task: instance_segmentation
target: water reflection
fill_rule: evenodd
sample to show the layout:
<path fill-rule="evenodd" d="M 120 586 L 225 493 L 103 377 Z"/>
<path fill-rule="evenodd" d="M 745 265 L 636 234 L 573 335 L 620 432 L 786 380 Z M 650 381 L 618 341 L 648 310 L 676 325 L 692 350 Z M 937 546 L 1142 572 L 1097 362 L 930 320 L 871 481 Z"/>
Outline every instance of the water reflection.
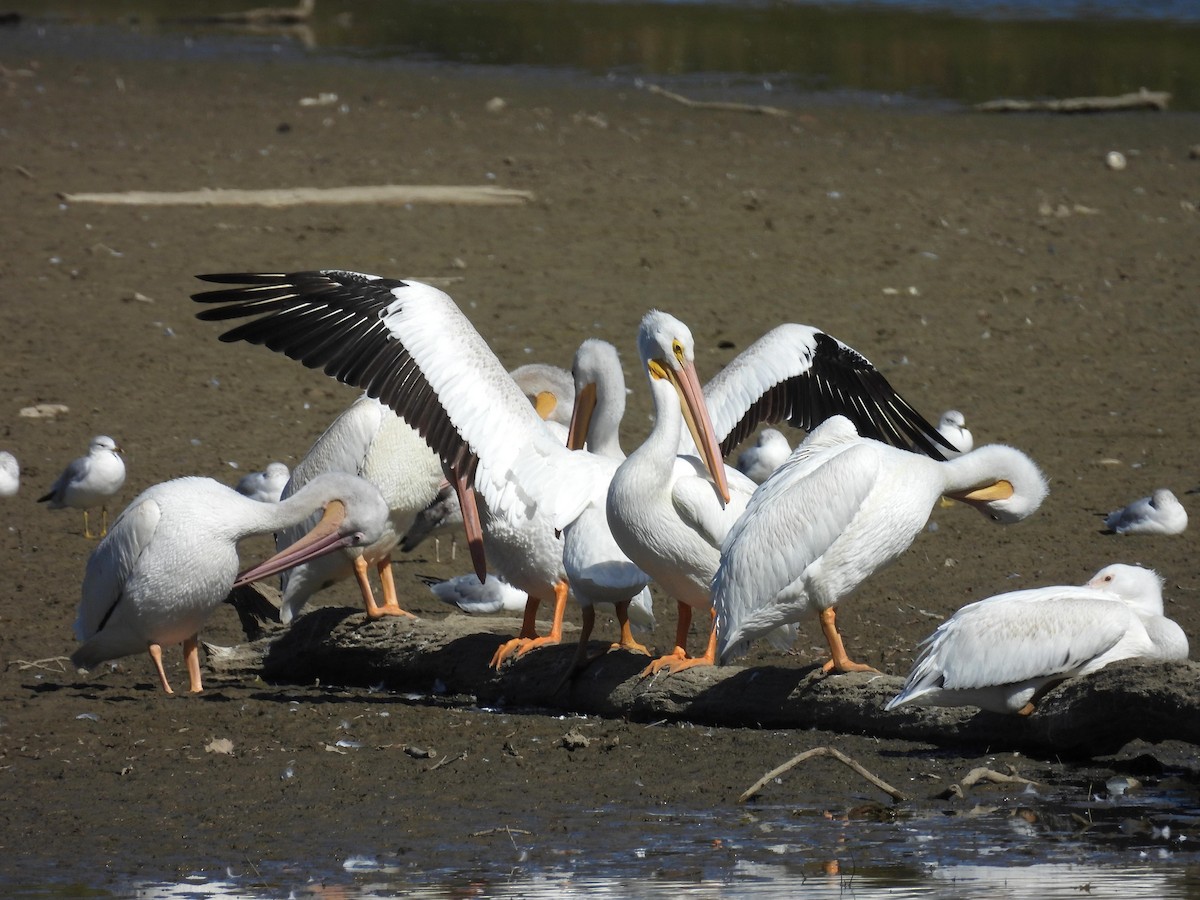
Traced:
<path fill-rule="evenodd" d="M 1039 98 L 1120 94 L 1145 88 L 1172 92 L 1174 109 L 1200 110 L 1200 5 L 1172 0 L 1127 4 L 1111 0 L 1057 3 L 911 0 L 905 2 L 808 4 L 788 3 L 553 2 L 549 0 L 342 0 L 321 4 L 303 26 L 284 31 L 256 28 L 260 39 L 294 40 L 320 52 L 399 60 L 429 60 L 488 66 L 524 67 L 716 82 L 725 90 L 738 85 L 809 91 L 859 92 L 971 103 L 1003 97 Z M 44 0 L 34 6 L 45 15 L 132 23 L 141 31 L 170 34 L 248 34 L 254 40 L 254 32 L 198 22 L 198 16 L 259 5 L 249 0 L 199 4 L 157 0 L 126 0 L 98 5 L 78 0 Z"/>

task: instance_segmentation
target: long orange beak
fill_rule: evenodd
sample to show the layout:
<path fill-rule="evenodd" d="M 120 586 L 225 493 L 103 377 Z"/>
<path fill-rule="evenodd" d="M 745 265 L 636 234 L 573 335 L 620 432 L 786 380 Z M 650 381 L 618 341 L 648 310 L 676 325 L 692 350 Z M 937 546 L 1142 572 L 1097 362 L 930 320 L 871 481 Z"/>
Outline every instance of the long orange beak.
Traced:
<path fill-rule="evenodd" d="M 320 521 L 307 533 L 293 544 L 261 563 L 239 574 L 234 583 L 235 588 L 260 580 L 300 564 L 343 548 L 355 546 L 365 538 L 360 531 L 341 535 L 338 530 L 346 516 L 346 508 L 342 501 L 334 499 L 329 502 Z"/>
<path fill-rule="evenodd" d="M 703 395 L 703 391 L 693 362 L 685 362 L 681 371 L 670 368 L 666 370 L 680 397 L 683 415 L 694 441 L 723 501 L 728 504 L 730 497 L 723 460 Z"/>
<path fill-rule="evenodd" d="M 590 425 L 597 403 L 597 389 L 595 383 L 588 383 L 580 390 L 575 401 L 567 439 L 567 448 L 574 450 L 582 449 L 585 444 Z"/>

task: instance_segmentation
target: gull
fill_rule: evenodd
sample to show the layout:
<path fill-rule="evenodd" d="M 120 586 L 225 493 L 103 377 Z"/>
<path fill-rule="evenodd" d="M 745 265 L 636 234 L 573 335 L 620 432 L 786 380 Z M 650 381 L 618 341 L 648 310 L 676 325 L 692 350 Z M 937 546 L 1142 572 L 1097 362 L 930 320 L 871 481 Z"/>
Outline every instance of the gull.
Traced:
<path fill-rule="evenodd" d="M 1127 506 L 1109 513 L 1105 518 L 1105 527 L 1116 534 L 1148 534 L 1169 535 L 1180 534 L 1186 529 L 1188 522 L 1187 512 L 1177 498 L 1168 488 L 1158 488 L 1151 495 L 1137 500 Z"/>
<path fill-rule="evenodd" d="M 107 533 L 107 500 L 118 492 L 125 480 L 125 467 L 120 455 L 122 450 L 111 437 L 103 435 L 92 438 L 86 455 L 76 458 L 65 468 L 46 494 L 38 498 L 38 502 L 47 502 L 50 509 L 74 508 L 83 510 L 84 537 L 95 538 L 90 529 L 88 510 L 97 505 L 101 506 L 102 523 L 100 537 Z"/>
<path fill-rule="evenodd" d="M 0 451 L 0 497 L 10 497 L 18 494 L 20 471 L 18 461 L 12 453 L 5 451 Z"/>
<path fill-rule="evenodd" d="M 235 489 L 238 493 L 260 502 L 278 502 L 291 474 L 287 464 L 278 461 L 269 463 L 264 470 L 246 474 L 238 482 Z"/>

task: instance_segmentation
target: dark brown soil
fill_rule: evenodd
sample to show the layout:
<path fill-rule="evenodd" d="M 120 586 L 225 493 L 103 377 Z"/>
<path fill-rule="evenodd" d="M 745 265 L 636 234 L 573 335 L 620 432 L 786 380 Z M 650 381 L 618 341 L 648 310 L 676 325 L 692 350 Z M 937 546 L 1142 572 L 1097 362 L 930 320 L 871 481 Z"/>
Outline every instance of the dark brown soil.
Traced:
<path fill-rule="evenodd" d="M 825 108 L 781 118 L 695 110 L 637 90 L 502 79 L 443 69 L 405 70 L 350 64 L 137 59 L 14 33 L 2 35 L 0 181 L 7 221 L 0 275 L 3 385 L 0 443 L 22 461 L 23 490 L 3 505 L 0 557 L 10 590 L 0 609 L 0 851 L 27 861 L 0 883 L 106 885 L 193 871 L 272 873 L 282 884 L 337 871 L 351 855 L 391 858 L 406 871 L 506 872 L 514 865 L 555 867 L 583 850 L 637 866 L 632 847 L 674 846 L 655 872 L 698 878 L 766 839 L 735 800 L 761 773 L 807 747 L 833 743 L 934 810 L 929 800 L 977 764 L 1015 767 L 1079 803 L 1100 771 L 1013 756 L 998 746 L 960 757 L 922 745 L 828 734 L 690 727 L 471 709 L 368 690 L 216 681 L 202 697 L 163 696 L 141 656 L 86 676 L 65 666 L 83 566 L 91 547 L 75 511 L 51 512 L 33 501 L 94 434 L 111 433 L 126 450 L 129 475 L 120 504 L 150 484 L 189 473 L 228 481 L 275 458 L 293 463 L 356 392 L 259 348 L 218 343 L 219 327 L 195 320 L 194 273 L 339 267 L 396 276 L 458 278 L 448 288 L 507 365 L 537 360 L 565 365 L 582 337 L 601 335 L 633 359 L 633 329 L 647 307 L 664 307 L 692 325 L 702 375 L 709 375 L 771 325 L 793 320 L 821 327 L 867 354 L 928 417 L 957 406 L 980 442 L 1004 441 L 1030 452 L 1052 480 L 1048 502 L 1028 523 L 1000 529 L 965 508 L 936 510 L 932 527 L 895 566 L 875 576 L 839 613 L 852 655 L 895 675 L 907 672 L 916 642 L 961 604 L 1016 587 L 1080 582 L 1111 561 L 1152 565 L 1167 578 L 1168 612 L 1194 637 L 1200 628 L 1196 531 L 1168 539 L 1103 536 L 1098 515 L 1166 485 L 1195 513 L 1197 417 L 1200 161 L 1188 156 L 1200 133 L 1195 115 L 993 117 Z M 58 192 L 384 184 L 496 184 L 535 192 L 527 207 L 142 208 L 60 204 Z M 888 799 L 838 764 L 815 760 L 766 790 L 768 803 L 834 812 Z M 410 575 L 460 573 L 467 563 L 433 562 L 431 546 L 396 566 L 409 608 L 428 618 L 449 615 Z M 628 447 L 644 433 L 648 402 L 629 368 Z M 807 630 L 792 660 L 764 650 L 751 661 L 805 665 L 821 657 L 819 632 Z M 205 637 L 220 644 L 240 639 L 235 616 L 223 609 Z M 23 418 L 18 411 L 40 403 L 67 404 L 57 418 Z M 659 646 L 669 642 L 674 614 L 659 596 Z M 803 865 L 844 855 L 833 835 Z M 352 585 L 322 594 L 325 603 L 354 605 Z M 344 106 L 300 106 L 321 92 L 335 92 Z M 574 728 L 592 741 L 571 751 L 560 740 Z M 1123 172 L 1104 167 L 1110 149 L 1129 158 Z M 185 684 L 178 652 L 169 652 L 170 674 Z"/>

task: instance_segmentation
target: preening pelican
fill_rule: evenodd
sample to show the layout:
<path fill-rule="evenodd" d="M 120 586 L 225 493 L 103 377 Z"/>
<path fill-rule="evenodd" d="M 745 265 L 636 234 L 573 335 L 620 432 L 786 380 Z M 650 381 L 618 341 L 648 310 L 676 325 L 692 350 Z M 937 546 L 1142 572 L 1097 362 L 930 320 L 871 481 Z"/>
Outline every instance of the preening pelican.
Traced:
<path fill-rule="evenodd" d="M 961 411 L 955 410 L 948 410 L 942 414 L 937 427 L 940 435 L 954 448 L 952 452 L 944 455 L 957 455 L 971 451 L 974 447 L 974 440 L 972 435 L 965 425 L 965 417 Z"/>
<path fill-rule="evenodd" d="M 96 537 L 90 530 L 88 511 L 91 507 L 101 506 L 102 523 L 99 537 L 107 533 L 107 501 L 119 491 L 125 480 L 125 467 L 120 455 L 122 450 L 111 437 L 102 435 L 92 438 L 86 455 L 75 459 L 65 468 L 46 494 L 38 498 L 38 502 L 47 502 L 50 509 L 74 508 L 83 510 L 84 536 L 88 538 Z"/>
<path fill-rule="evenodd" d="M 187 477 L 155 485 L 140 494 L 114 522 L 111 532 L 100 542 L 88 560 L 75 627 L 76 638 L 83 642 L 70 659 L 76 667 L 89 668 L 108 660 L 148 650 L 165 691 L 172 692 L 161 662 L 161 644 L 183 643 L 192 692 L 202 691 L 197 641 L 199 629 L 234 586 L 263 578 L 317 555 L 373 541 L 382 529 L 388 511 L 377 489 L 358 478 L 333 472 L 314 480 L 290 498 L 274 504 L 258 503 L 209 478 Z M 251 535 L 268 533 L 304 520 L 315 510 L 324 510 L 320 523 L 295 544 L 238 577 L 237 541 Z"/>
<path fill-rule="evenodd" d="M 1177 624 L 1163 615 L 1162 580 L 1155 572 L 1138 566 L 1115 564 L 1101 570 L 1083 586 L 1054 586 L 1004 593 L 962 607 L 921 644 L 923 648 L 900 694 L 887 703 L 887 710 L 908 703 L 942 706 L 976 706 L 990 711 L 1028 714 L 1034 711 L 1036 700 L 1055 684 L 1067 678 L 1092 672 L 1122 658 L 1187 659 L 1188 638 Z"/>
<path fill-rule="evenodd" d="M 195 300 L 224 305 L 200 313 L 200 318 L 220 320 L 260 315 L 222 335 L 222 340 L 261 343 L 378 397 L 417 430 L 438 455 L 459 496 L 476 573 L 482 582 L 486 573 L 482 546 L 500 575 L 530 595 L 518 652 L 559 640 L 568 593 L 561 543 L 555 536 L 581 513 L 601 472 L 590 454 L 571 452 L 553 435 L 484 341 L 446 293 L 424 284 L 336 270 L 290 274 L 205 275 L 202 280 L 244 286 L 196 295 Z M 547 637 L 535 638 L 535 601 L 554 598 L 555 620 Z"/>
<path fill-rule="evenodd" d="M 819 614 L 832 657 L 825 670 L 870 670 L 848 659 L 835 626 L 834 606 L 872 574 L 898 557 L 919 534 L 941 495 L 969 504 L 997 523 L 1008 524 L 1025 518 L 1038 508 L 1048 489 L 1038 467 L 1023 453 L 1004 445 L 987 445 L 947 461 L 938 461 L 860 437 L 850 421 L 837 415 L 815 428 L 787 461 L 760 488 L 726 538 L 713 588 L 722 662 L 743 653 L 753 639 Z M 794 636 L 794 628 L 776 632 L 774 644 Z"/>
<path fill-rule="evenodd" d="M 1174 494 L 1165 487 L 1154 491 L 1152 495 L 1135 501 L 1127 506 L 1109 513 L 1104 520 L 1106 528 L 1118 534 L 1147 534 L 1172 535 L 1181 533 L 1186 529 L 1188 522 L 1187 512 Z"/>
<path fill-rule="evenodd" d="M 787 459 L 792 449 L 786 437 L 775 428 L 765 428 L 761 432 L 755 444 L 741 453 L 738 458 L 737 469 L 757 484 L 761 484 L 777 468 Z"/>
<path fill-rule="evenodd" d="M 287 465 L 278 461 L 269 463 L 264 470 L 247 474 L 240 479 L 235 488 L 238 493 L 260 502 L 278 502 L 291 474 Z"/>
<path fill-rule="evenodd" d="M 386 615 L 409 615 L 399 604 L 391 566 L 391 552 L 421 510 L 427 506 L 443 480 L 440 461 L 419 436 L 406 422 L 378 401 L 364 394 L 331 423 L 294 469 L 282 496 L 290 496 L 320 473 L 343 472 L 365 478 L 379 489 L 389 507 L 388 522 L 376 541 L 365 547 L 356 547 L 339 554 L 326 555 L 286 571 L 282 577 L 283 599 L 280 612 L 281 621 L 286 624 L 298 615 L 313 594 L 353 574 L 357 581 L 368 617 L 377 618 Z M 311 523 L 301 523 L 276 533 L 277 549 L 294 542 Z M 375 566 L 382 588 L 383 604 L 377 604 L 368 576 L 369 567 Z"/>
<path fill-rule="evenodd" d="M 18 494 L 20 481 L 20 471 L 18 461 L 12 453 L 5 451 L 0 451 L 0 497 L 10 497 Z"/>

